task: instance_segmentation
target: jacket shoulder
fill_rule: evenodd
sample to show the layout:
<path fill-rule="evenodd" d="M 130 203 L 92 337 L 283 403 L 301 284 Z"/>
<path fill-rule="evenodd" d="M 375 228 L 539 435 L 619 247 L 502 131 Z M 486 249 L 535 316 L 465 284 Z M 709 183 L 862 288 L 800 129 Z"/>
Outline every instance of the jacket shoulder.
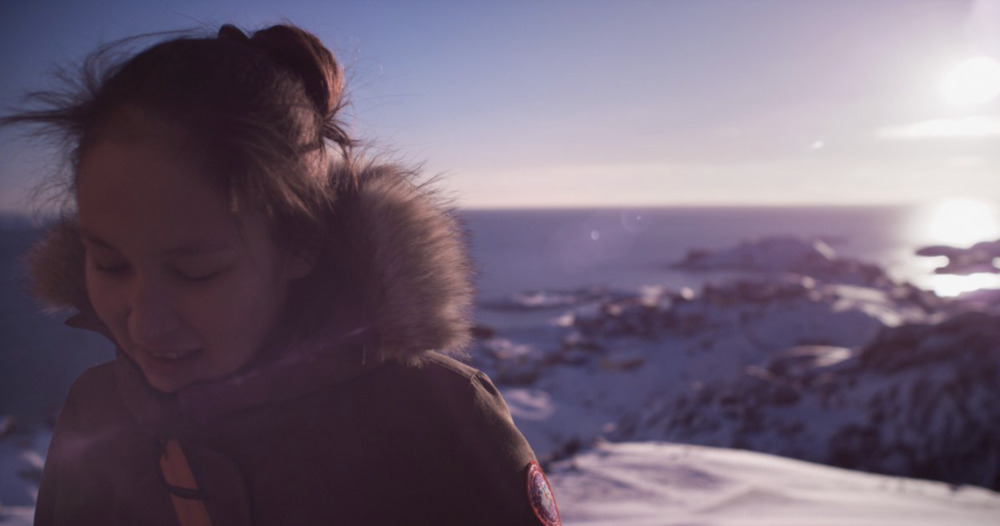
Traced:
<path fill-rule="evenodd" d="M 451 494 L 456 498 L 443 508 L 464 523 L 487 524 L 536 524 L 526 494 L 527 469 L 536 458 L 530 446 L 516 427 L 503 397 L 486 374 L 444 355 L 429 353 L 419 365 L 399 368 L 393 375 L 411 379 L 402 382 L 410 391 L 408 409 L 414 413 L 427 415 L 428 421 L 418 426 L 426 429 L 414 434 L 414 445 L 424 452 L 411 457 L 416 460 L 423 456 L 422 464 L 434 466 L 435 473 L 428 475 L 426 470 L 414 469 L 412 473 L 418 473 L 415 484 L 425 484 L 429 489 L 426 499 L 434 499 L 433 495 Z"/>
<path fill-rule="evenodd" d="M 398 394 L 400 398 L 394 402 L 412 406 L 424 413 L 436 411 L 443 412 L 442 417 L 455 423 L 464 422 L 470 419 L 487 419 L 508 425 L 523 442 L 515 427 L 508 408 L 500 392 L 485 373 L 440 353 L 428 352 L 418 362 L 409 364 L 386 364 L 383 371 L 373 374 L 370 381 L 381 389 Z"/>
<path fill-rule="evenodd" d="M 449 356 L 436 352 L 427 352 L 417 362 L 401 369 L 401 374 L 408 374 L 416 376 L 424 376 L 430 379 L 453 383 L 457 386 L 465 386 L 481 384 L 488 384 L 492 391 L 497 391 L 486 374 Z"/>
<path fill-rule="evenodd" d="M 309 466 L 297 474 L 318 481 L 304 490 L 347 492 L 360 496 L 339 509 L 347 518 L 364 517 L 372 523 L 411 523 L 414 517 L 427 518 L 428 523 L 496 525 L 537 524 L 525 492 L 528 470 L 536 456 L 514 424 L 502 396 L 485 374 L 444 355 L 429 354 L 418 364 L 407 365 L 390 362 L 329 392 L 316 410 L 325 413 L 290 443 L 299 444 L 288 454 L 311 458 L 307 464 L 294 457 L 282 463 Z M 349 481 L 343 481 L 329 473 L 353 473 Z M 299 447 L 321 439 L 326 448 Z"/>
<path fill-rule="evenodd" d="M 72 385 L 62 408 L 59 420 L 64 427 L 71 427 L 82 430 L 86 429 L 103 430 L 107 424 L 133 420 L 120 396 L 114 361 L 92 366 L 84 371 Z"/>

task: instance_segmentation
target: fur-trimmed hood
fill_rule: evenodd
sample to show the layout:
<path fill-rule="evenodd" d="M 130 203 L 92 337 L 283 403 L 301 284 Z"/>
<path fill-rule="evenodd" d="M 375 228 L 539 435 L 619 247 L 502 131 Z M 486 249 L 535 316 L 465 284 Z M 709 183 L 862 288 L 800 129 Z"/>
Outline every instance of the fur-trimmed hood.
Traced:
<path fill-rule="evenodd" d="M 352 249 L 347 266 L 350 279 L 362 286 L 369 304 L 364 325 L 375 332 L 380 343 L 376 358 L 384 360 L 412 361 L 429 349 L 460 352 L 469 341 L 473 290 L 471 284 L 472 267 L 467 256 L 463 229 L 445 201 L 427 184 L 416 184 L 416 171 L 395 164 L 370 162 L 355 166 L 359 187 L 347 203 L 340 203 L 346 243 Z M 67 324 L 108 334 L 94 315 L 86 291 L 84 272 L 84 253 L 75 218 L 66 218 L 51 227 L 27 254 L 31 292 L 51 310 L 75 309 L 79 312 Z M 345 174 L 335 171 L 353 169 L 339 163 L 332 166 L 331 180 L 344 180 Z M 339 309 L 351 309 L 348 304 Z"/>

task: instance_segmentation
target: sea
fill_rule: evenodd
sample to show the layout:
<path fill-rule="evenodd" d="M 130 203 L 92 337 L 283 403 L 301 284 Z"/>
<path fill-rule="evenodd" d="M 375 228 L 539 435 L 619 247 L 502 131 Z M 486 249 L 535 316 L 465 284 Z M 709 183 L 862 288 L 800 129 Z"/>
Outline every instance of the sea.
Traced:
<path fill-rule="evenodd" d="M 975 202 L 930 206 L 866 207 L 696 208 L 509 210 L 467 210 L 459 212 L 477 270 L 476 281 L 479 302 L 484 305 L 504 300 L 519 292 L 575 289 L 597 285 L 611 289 L 635 289 L 648 286 L 697 288 L 716 276 L 677 270 L 671 267 L 691 250 L 725 248 L 743 241 L 772 236 L 791 236 L 822 239 L 841 256 L 881 265 L 896 279 L 946 293 L 955 291 L 955 281 L 943 282 L 932 270 L 943 262 L 915 256 L 918 247 L 936 244 L 963 246 L 1000 237 L 1000 206 Z M 44 313 L 40 305 L 25 295 L 24 270 L 20 257 L 36 238 L 39 231 L 25 220 L 7 216 L 0 218 L 0 415 L 14 416 L 23 428 L 42 425 L 54 417 L 73 380 L 88 367 L 111 359 L 114 351 L 103 337 L 63 326 L 67 313 Z M 477 321 L 490 323 L 489 309 L 478 309 Z"/>

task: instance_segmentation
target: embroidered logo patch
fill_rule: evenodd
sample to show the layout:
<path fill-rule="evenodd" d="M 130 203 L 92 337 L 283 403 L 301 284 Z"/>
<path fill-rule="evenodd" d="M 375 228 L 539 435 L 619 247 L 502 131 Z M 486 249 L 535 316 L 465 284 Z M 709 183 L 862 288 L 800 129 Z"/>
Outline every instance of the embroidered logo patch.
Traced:
<path fill-rule="evenodd" d="M 530 504 L 535 514 L 544 526 L 561 526 L 561 517 L 552 491 L 546 476 L 537 461 L 533 461 L 528 465 L 527 476 L 527 493 Z"/>

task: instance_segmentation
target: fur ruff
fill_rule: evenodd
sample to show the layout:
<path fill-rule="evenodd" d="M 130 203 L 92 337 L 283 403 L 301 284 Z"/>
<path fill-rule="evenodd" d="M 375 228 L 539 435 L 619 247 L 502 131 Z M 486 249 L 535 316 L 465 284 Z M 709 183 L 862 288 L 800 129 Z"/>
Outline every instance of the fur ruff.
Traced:
<path fill-rule="evenodd" d="M 351 278 L 362 284 L 372 303 L 368 323 L 378 332 L 381 344 L 378 359 L 415 363 L 425 351 L 433 349 L 458 353 L 469 343 L 473 289 L 471 283 L 472 267 L 464 245 L 464 231 L 445 201 L 428 184 L 416 184 L 417 172 L 398 165 L 369 163 L 358 169 L 358 190 L 342 217 L 351 249 Z M 76 217 L 66 217 L 51 227 L 26 255 L 29 272 L 30 292 L 44 303 L 48 310 L 75 309 L 82 313 L 92 313 L 85 283 L 84 266 L 84 248 L 80 240 Z M 337 171 L 351 169 L 339 164 L 331 168 L 331 180 L 345 180 Z"/>

